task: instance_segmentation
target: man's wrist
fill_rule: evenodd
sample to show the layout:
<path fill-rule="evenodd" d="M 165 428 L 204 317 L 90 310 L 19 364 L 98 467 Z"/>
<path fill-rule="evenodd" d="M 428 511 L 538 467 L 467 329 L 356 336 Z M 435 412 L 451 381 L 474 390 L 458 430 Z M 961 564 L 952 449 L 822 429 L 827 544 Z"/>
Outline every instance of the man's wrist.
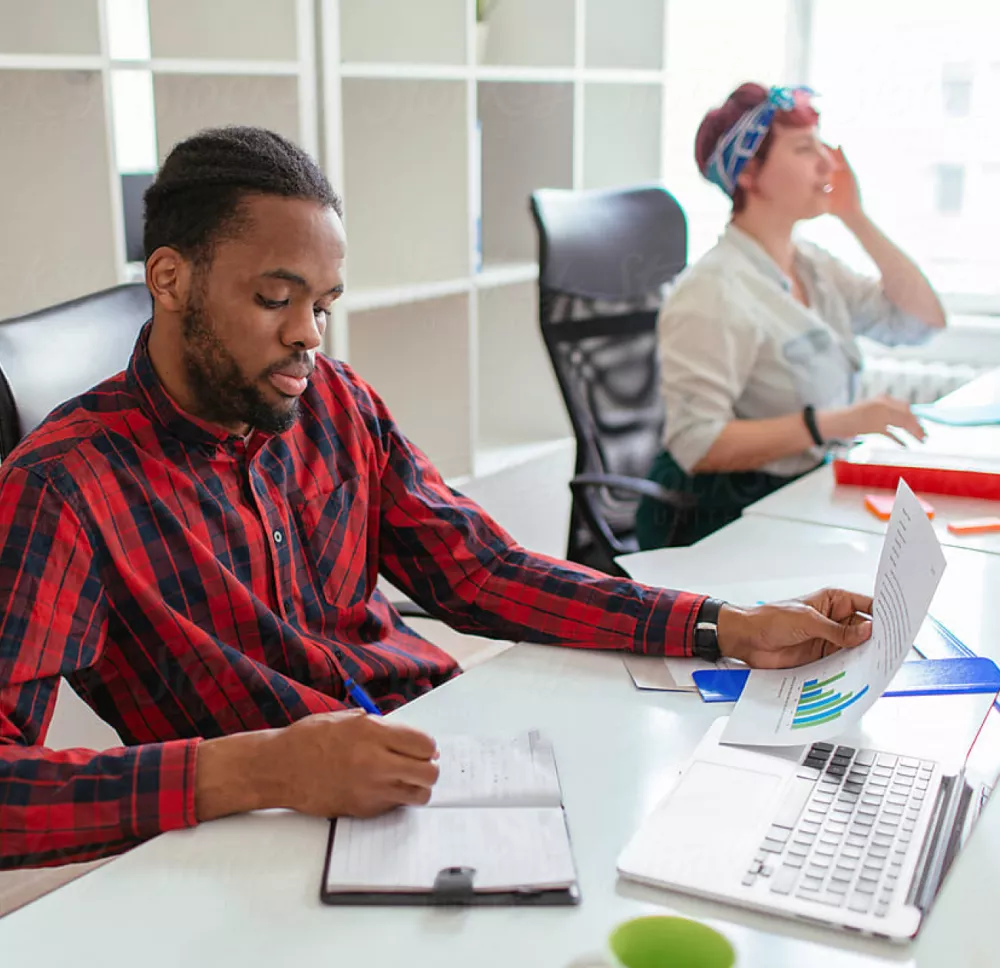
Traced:
<path fill-rule="evenodd" d="M 198 822 L 260 809 L 284 806 L 284 788 L 279 753 L 275 748 L 279 729 L 235 734 L 206 740 L 199 744 L 195 769 L 195 809 Z"/>
<path fill-rule="evenodd" d="M 749 610 L 732 605 L 727 603 L 723 605 L 719 612 L 717 621 L 719 650 L 723 656 L 743 661 L 747 652 L 749 637 L 747 627 Z"/>
<path fill-rule="evenodd" d="M 719 614 L 725 603 L 719 600 L 707 597 L 701 604 L 695 620 L 695 624 L 692 639 L 692 654 L 696 657 L 711 662 L 717 661 L 721 655 L 718 643 L 718 633 L 717 626 Z"/>

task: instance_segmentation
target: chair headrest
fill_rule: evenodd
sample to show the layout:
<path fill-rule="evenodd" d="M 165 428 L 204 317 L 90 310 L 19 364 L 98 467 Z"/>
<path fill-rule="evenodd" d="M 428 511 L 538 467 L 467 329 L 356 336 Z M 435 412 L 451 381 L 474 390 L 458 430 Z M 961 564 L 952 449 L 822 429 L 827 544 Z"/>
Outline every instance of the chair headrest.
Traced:
<path fill-rule="evenodd" d="M 587 191 L 541 189 L 531 195 L 531 209 L 539 231 L 540 251 L 540 286 L 585 298 L 628 301 L 640 299 L 671 281 L 687 264 L 687 224 L 683 211 L 673 196 L 660 186 L 649 185 L 617 190 Z"/>
<path fill-rule="evenodd" d="M 152 310 L 151 298 L 145 284 L 130 284 L 116 287 L 26 315 L 0 321 L 0 455 L 7 455 L 20 439 L 36 427 L 56 407 L 124 369 L 128 362 L 138 334 Z"/>

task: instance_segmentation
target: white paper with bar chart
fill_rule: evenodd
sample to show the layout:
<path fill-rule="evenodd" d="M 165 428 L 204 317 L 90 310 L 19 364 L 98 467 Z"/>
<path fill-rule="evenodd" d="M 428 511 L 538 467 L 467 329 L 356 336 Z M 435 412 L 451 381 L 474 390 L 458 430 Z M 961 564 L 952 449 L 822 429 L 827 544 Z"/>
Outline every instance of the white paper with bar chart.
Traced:
<path fill-rule="evenodd" d="M 901 480 L 881 555 L 875 584 L 872 638 L 865 644 L 852 650 L 843 650 L 807 666 L 784 670 L 752 670 L 720 741 L 725 743 L 747 745 L 798 745 L 835 737 L 856 723 L 884 691 L 901 666 L 924 619 L 945 568 L 945 559 L 934 530 L 911 489 Z"/>

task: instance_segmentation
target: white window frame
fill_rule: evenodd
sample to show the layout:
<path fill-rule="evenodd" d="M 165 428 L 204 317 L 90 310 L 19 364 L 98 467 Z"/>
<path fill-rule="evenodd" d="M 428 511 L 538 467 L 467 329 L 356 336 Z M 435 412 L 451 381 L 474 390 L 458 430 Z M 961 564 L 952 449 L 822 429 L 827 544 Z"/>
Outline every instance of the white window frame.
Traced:
<path fill-rule="evenodd" d="M 790 80 L 796 83 L 809 84 L 811 74 L 813 14 L 817 0 L 788 0 L 787 66 Z M 955 291 L 938 293 L 948 313 L 970 316 L 1000 316 L 1000 292 L 987 294 Z"/>

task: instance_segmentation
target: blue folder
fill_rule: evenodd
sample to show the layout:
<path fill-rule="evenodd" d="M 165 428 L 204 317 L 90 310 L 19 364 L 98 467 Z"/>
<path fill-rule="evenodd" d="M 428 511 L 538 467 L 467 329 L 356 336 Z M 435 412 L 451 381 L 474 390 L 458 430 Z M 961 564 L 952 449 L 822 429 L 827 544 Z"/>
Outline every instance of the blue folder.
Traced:
<path fill-rule="evenodd" d="M 967 646 L 949 629 L 931 615 L 928 615 L 918 632 L 912 647 L 925 659 L 962 658 L 975 656 L 974 652 Z"/>
<path fill-rule="evenodd" d="M 977 656 L 929 659 L 905 662 L 883 696 L 908 696 L 965 693 L 997 693 L 1000 689 L 1000 670 L 991 659 Z M 734 702 L 739 698 L 750 672 L 747 668 L 732 670 L 699 670 L 691 674 L 704 702 Z"/>

